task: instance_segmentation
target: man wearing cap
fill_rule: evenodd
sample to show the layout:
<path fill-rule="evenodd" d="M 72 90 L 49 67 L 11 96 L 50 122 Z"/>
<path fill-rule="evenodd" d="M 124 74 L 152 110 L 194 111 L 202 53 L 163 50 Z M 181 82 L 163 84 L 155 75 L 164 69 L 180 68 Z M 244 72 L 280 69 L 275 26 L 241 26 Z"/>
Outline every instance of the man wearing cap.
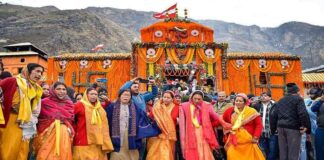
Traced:
<path fill-rule="evenodd" d="M 277 130 L 278 131 L 279 151 L 280 156 L 279 156 L 281 160 L 298 160 L 300 156 L 301 135 L 307 132 L 309 132 L 311 127 L 310 124 L 309 116 L 306 109 L 303 98 L 299 94 L 299 90 L 298 86 L 294 83 L 289 83 L 286 85 L 287 89 L 287 94 L 282 98 L 278 102 L 274 109 L 273 113 L 271 113 L 271 119 L 270 124 L 272 134 Z"/>
<path fill-rule="evenodd" d="M 253 106 L 260 114 L 262 121 L 263 131 L 262 129 L 262 134 L 260 138 L 259 143 L 261 149 L 264 153 L 267 159 L 268 160 L 276 160 L 279 156 L 278 136 L 278 134 L 277 133 L 273 134 L 271 133 L 270 128 L 270 113 L 273 111 L 275 103 L 271 98 L 271 93 L 269 92 L 263 92 L 260 97 L 260 101 Z"/>

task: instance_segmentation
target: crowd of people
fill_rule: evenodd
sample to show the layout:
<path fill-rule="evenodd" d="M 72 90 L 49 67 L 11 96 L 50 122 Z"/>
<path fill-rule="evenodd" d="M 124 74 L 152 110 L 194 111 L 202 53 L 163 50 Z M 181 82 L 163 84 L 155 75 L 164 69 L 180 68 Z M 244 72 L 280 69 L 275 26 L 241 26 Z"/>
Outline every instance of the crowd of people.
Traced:
<path fill-rule="evenodd" d="M 95 83 L 83 93 L 77 93 L 69 86 L 62 82 L 56 82 L 50 85 L 45 82 L 40 82 L 44 70 L 43 66 L 30 62 L 19 75 L 13 77 L 4 71 L 0 75 L 0 160 L 31 159 L 43 160 L 47 159 L 82 160 L 180 160 L 234 160 L 238 159 L 255 160 L 299 160 L 324 159 L 324 148 L 322 144 L 324 140 L 324 94 L 323 89 L 317 88 L 310 89 L 309 98 L 303 99 L 299 93 L 299 87 L 294 83 L 287 83 L 285 96 L 275 103 L 270 92 L 264 92 L 256 96 L 233 92 L 229 96 L 223 91 L 213 92 L 203 87 L 187 86 L 185 82 L 176 81 L 171 83 L 165 83 L 161 88 L 156 84 L 154 78 L 144 82 L 142 78 L 137 77 L 125 83 L 119 90 L 117 100 L 109 100 L 108 91 L 103 84 Z M 139 90 L 140 83 L 147 83 L 149 91 L 142 93 Z"/>

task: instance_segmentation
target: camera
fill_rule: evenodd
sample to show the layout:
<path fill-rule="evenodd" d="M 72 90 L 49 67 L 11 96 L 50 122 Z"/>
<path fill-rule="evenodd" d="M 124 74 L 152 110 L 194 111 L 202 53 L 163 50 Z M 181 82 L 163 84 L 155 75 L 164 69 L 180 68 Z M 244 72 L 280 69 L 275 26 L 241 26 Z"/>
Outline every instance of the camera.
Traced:
<path fill-rule="evenodd" d="M 139 78 L 139 82 L 142 83 L 149 83 L 149 80 L 145 79 Z"/>

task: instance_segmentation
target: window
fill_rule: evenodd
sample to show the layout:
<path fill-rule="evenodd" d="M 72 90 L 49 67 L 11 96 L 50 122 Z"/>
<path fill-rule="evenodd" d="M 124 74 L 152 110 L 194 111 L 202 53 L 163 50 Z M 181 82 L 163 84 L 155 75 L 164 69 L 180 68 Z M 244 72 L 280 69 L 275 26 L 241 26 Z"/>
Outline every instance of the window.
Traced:
<path fill-rule="evenodd" d="M 266 73 L 264 72 L 260 72 L 259 80 L 260 84 L 267 84 L 267 80 Z"/>
<path fill-rule="evenodd" d="M 19 69 L 18 67 L 18 73 L 21 73 L 23 69 L 21 66 Z"/>
<path fill-rule="evenodd" d="M 25 58 L 21 58 L 20 62 L 23 63 L 25 62 Z"/>

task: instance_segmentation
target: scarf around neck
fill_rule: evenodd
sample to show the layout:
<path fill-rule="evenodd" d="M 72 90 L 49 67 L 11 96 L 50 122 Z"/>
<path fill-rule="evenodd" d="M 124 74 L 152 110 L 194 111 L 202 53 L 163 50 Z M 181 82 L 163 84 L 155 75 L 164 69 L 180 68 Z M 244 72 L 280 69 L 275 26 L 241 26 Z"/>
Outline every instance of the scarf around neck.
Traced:
<path fill-rule="evenodd" d="M 112 138 L 119 138 L 124 135 L 120 135 L 120 122 L 119 124 L 120 118 L 120 108 L 121 106 L 120 101 L 117 101 L 114 106 L 112 116 L 112 128 L 114 129 L 112 132 Z M 129 116 L 130 122 L 128 126 L 129 126 L 129 132 L 128 130 L 129 135 L 128 136 L 136 137 L 137 136 L 136 119 L 136 109 L 134 104 L 132 102 L 130 106 L 129 104 Z"/>
<path fill-rule="evenodd" d="M 38 104 L 40 103 L 42 94 L 42 89 L 37 83 L 26 79 L 20 74 L 17 77 L 16 75 L 17 84 L 21 92 L 20 93 L 20 98 L 19 111 L 17 120 L 21 121 L 22 123 L 27 122 L 29 122 L 31 119 L 32 111 L 36 109 Z"/>
<path fill-rule="evenodd" d="M 86 92 L 88 91 L 85 91 L 85 92 L 82 99 L 81 98 L 81 102 L 84 106 L 89 108 L 92 109 L 91 120 L 91 124 L 95 125 L 98 124 L 101 129 L 102 125 L 102 117 L 100 115 L 99 109 L 102 108 L 102 107 L 99 100 L 97 98 L 97 100 L 94 106 L 90 101 L 89 102 Z"/>

